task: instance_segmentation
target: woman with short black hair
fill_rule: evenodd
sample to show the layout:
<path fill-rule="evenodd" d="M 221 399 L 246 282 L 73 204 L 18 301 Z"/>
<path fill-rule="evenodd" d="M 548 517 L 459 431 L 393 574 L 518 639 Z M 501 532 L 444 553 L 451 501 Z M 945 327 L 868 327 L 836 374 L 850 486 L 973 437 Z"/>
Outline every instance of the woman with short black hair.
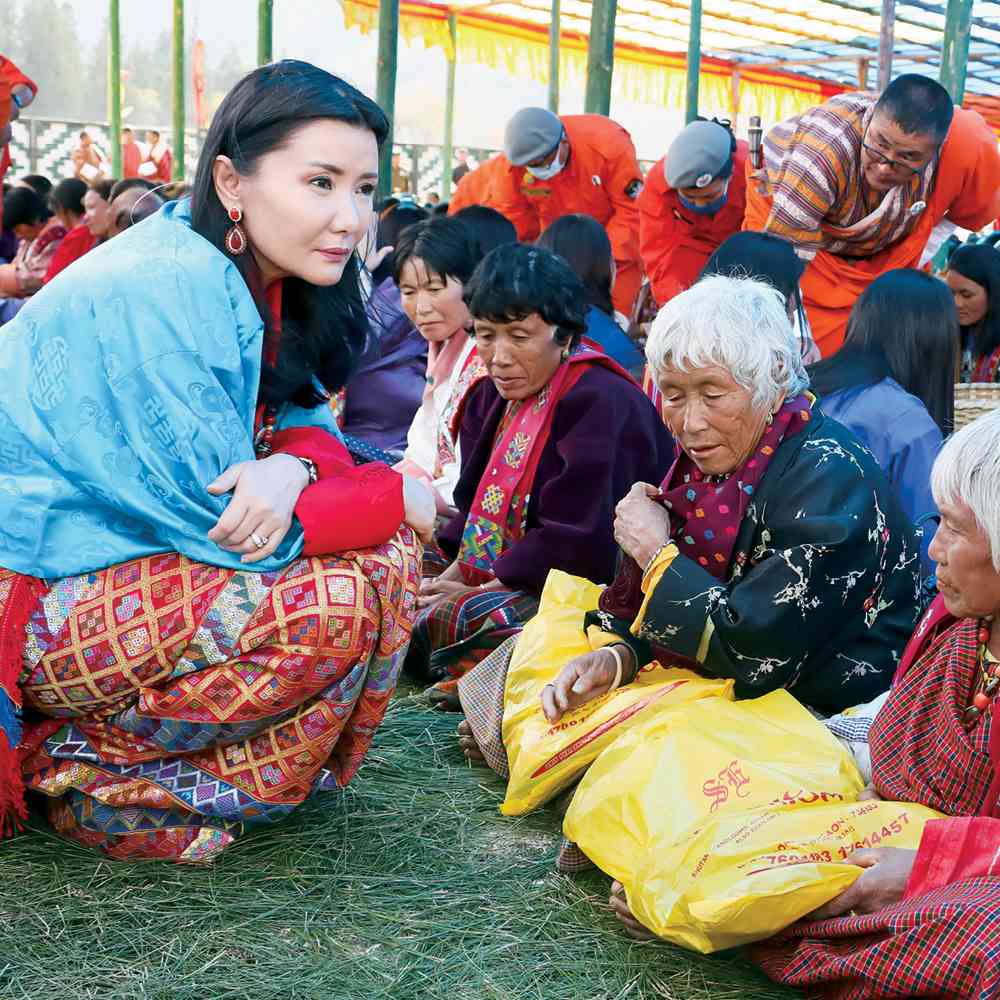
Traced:
<path fill-rule="evenodd" d="M 394 278 L 399 289 L 402 306 L 411 323 L 429 344 L 425 386 L 422 401 L 408 430 L 406 450 L 398 469 L 421 479 L 434 489 L 439 515 L 454 515 L 453 494 L 460 470 L 460 452 L 452 424 L 456 410 L 469 388 L 485 375 L 470 334 L 472 322 L 463 298 L 464 289 L 481 257 L 471 230 L 455 217 L 435 217 L 407 229 L 399 239 L 393 255 Z"/>
<path fill-rule="evenodd" d="M 49 206 L 67 231 L 51 260 L 44 276 L 43 283 L 48 283 L 59 273 L 94 247 L 96 241 L 85 220 L 86 212 L 84 199 L 88 191 L 87 184 L 76 178 L 65 178 L 54 187 L 49 197 Z"/>
<path fill-rule="evenodd" d="M 546 576 L 553 568 L 606 584 L 614 578 L 617 550 L 612 528 L 615 506 L 636 481 L 660 482 L 674 456 L 673 440 L 650 403 L 625 371 L 603 353 L 579 342 L 586 328 L 586 297 L 582 284 L 562 258 L 543 248 L 517 244 L 496 249 L 484 258 L 467 286 L 464 298 L 473 322 L 476 348 L 488 375 L 470 391 L 457 417 L 462 456 L 461 476 L 454 493 L 457 513 L 438 534 L 438 542 L 454 561 L 438 578 L 424 581 L 419 598 L 422 611 L 415 628 L 406 668 L 422 681 L 437 681 L 431 699 L 449 708 L 458 708 L 456 680 L 519 629 L 535 613 Z"/>
<path fill-rule="evenodd" d="M 563 216 L 551 224 L 536 241 L 536 245 L 550 250 L 564 258 L 581 281 L 585 289 L 588 308 L 586 336 L 601 347 L 612 359 L 640 378 L 645 359 L 640 350 L 619 325 L 612 302 L 612 287 L 614 283 L 615 267 L 610 241 L 604 227 L 589 215 L 576 214 Z"/>
<path fill-rule="evenodd" d="M 42 285 L 49 266 L 67 230 L 63 222 L 49 210 L 44 199 L 30 187 L 19 185 L 10 190 L 4 197 L 3 217 L 5 226 L 13 231 L 19 242 L 14 258 L 7 264 L 0 265 L 0 325 L 10 321 L 25 303 Z"/>

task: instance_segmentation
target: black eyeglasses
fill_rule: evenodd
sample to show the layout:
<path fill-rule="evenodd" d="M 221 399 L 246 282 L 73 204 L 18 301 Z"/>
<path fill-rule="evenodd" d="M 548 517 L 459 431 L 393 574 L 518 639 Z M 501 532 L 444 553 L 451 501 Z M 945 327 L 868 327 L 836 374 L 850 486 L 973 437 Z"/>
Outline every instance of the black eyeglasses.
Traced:
<path fill-rule="evenodd" d="M 926 167 L 927 163 L 922 164 L 920 167 L 914 167 L 901 161 L 895 160 L 887 156 L 876 148 L 871 146 L 862 140 L 862 147 L 878 164 L 887 166 L 894 170 L 904 171 L 914 175 L 920 175 Z"/>

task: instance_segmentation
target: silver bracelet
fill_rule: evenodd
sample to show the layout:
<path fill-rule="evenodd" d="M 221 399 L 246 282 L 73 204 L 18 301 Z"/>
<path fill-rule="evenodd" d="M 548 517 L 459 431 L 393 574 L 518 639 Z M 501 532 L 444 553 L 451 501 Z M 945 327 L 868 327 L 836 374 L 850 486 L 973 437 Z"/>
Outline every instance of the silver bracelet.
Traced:
<path fill-rule="evenodd" d="M 658 547 L 647 562 L 643 570 L 643 576 L 644 578 L 652 566 L 660 555 L 671 543 L 669 539 Z"/>
<path fill-rule="evenodd" d="M 612 654 L 616 662 L 616 672 L 615 677 L 607 693 L 615 691 L 620 686 L 624 667 L 622 657 L 615 644 L 603 647 Z"/>

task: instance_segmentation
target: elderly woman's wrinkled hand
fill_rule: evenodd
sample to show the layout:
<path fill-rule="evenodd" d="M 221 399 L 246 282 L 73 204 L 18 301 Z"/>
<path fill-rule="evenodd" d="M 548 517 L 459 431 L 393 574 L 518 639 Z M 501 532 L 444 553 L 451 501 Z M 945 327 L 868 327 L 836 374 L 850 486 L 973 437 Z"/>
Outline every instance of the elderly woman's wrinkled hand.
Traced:
<path fill-rule="evenodd" d="M 645 567 L 659 548 L 669 540 L 670 527 L 669 514 L 657 500 L 661 495 L 660 489 L 645 483 L 637 483 L 617 506 L 614 527 L 615 540 L 624 552 L 633 558 L 640 567 Z"/>
<path fill-rule="evenodd" d="M 584 654 L 572 660 L 563 667 L 555 682 L 546 685 L 542 690 L 540 698 L 544 715 L 550 723 L 557 723 L 567 711 L 572 711 L 606 693 L 611 687 L 617 673 L 617 662 L 613 654 L 604 648 Z M 630 658 L 632 654 L 624 645 L 618 647 L 624 656 Z"/>
<path fill-rule="evenodd" d="M 842 893 L 810 915 L 815 920 L 829 919 L 847 914 L 866 914 L 875 912 L 900 901 L 905 891 L 916 857 L 917 851 L 899 848 L 877 848 L 856 851 L 847 858 L 847 862 L 865 869 L 854 883 Z"/>

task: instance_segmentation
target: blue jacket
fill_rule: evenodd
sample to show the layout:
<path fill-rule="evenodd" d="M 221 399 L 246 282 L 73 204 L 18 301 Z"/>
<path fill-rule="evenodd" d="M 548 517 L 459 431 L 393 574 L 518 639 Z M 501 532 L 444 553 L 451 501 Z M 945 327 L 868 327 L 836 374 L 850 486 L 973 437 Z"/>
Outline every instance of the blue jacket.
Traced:
<path fill-rule="evenodd" d="M 850 428 L 874 456 L 894 487 L 906 514 L 913 523 L 928 513 L 937 514 L 930 486 L 931 469 L 943 442 L 942 433 L 922 402 L 889 377 L 871 386 L 860 389 L 843 389 L 822 398 L 820 404 L 825 414 Z M 926 574 L 933 573 L 934 564 L 926 553 L 935 529 L 933 524 L 926 524 L 921 545 L 922 564 Z"/>
<path fill-rule="evenodd" d="M 230 496 L 212 497 L 205 487 L 236 462 L 254 460 L 253 431 L 260 376 L 264 324 L 246 284 L 231 259 L 191 229 L 189 201 L 167 204 L 160 212 L 86 255 L 38 292 L 0 334 L 0 567 L 49 579 L 77 575 L 156 553 L 177 551 L 195 561 L 245 570 L 238 553 L 228 553 L 206 537 L 228 504 Z M 308 410 L 286 405 L 278 414 L 278 427 L 317 426 L 338 434 L 329 406 Z M 284 568 L 302 551 L 302 529 L 296 520 L 274 555 L 252 566 L 258 573 Z"/>

